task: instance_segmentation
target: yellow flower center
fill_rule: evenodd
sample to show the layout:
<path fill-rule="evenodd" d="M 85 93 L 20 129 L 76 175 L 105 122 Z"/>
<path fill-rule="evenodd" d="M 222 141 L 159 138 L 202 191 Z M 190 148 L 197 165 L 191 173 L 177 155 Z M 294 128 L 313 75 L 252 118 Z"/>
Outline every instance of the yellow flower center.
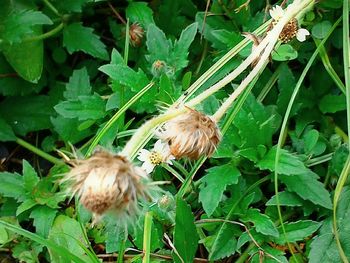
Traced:
<path fill-rule="evenodd" d="M 162 161 L 162 155 L 160 153 L 153 151 L 149 156 L 150 162 L 154 165 L 159 165 Z"/>

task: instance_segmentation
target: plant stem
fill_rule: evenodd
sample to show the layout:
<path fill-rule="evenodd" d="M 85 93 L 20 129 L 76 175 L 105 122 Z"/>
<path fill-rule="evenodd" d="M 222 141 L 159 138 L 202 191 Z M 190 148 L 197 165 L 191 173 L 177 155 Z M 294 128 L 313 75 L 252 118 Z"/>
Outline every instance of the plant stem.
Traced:
<path fill-rule="evenodd" d="M 57 15 L 57 16 L 61 17 L 61 15 L 57 9 L 48 1 L 50 0 L 43 0 L 43 1 L 48 8 L 52 10 L 51 11 Z"/>
<path fill-rule="evenodd" d="M 64 23 L 63 22 L 58 25 L 58 26 L 51 30 L 45 33 L 40 35 L 27 38 L 22 41 L 24 42 L 30 42 L 42 40 L 50 37 L 56 34 L 63 29 L 64 25 Z"/>
<path fill-rule="evenodd" d="M 54 157 L 38 148 L 27 142 L 19 138 L 17 138 L 16 141 L 16 143 L 29 150 L 39 156 L 56 165 L 61 165 L 66 164 L 61 160 L 59 159 Z"/>
<path fill-rule="evenodd" d="M 150 252 L 151 243 L 151 239 L 152 221 L 152 212 L 148 211 L 145 216 L 144 227 L 143 246 L 143 251 L 144 255 L 142 261 L 144 263 L 149 263 L 150 261 L 150 256 L 151 250 Z"/>

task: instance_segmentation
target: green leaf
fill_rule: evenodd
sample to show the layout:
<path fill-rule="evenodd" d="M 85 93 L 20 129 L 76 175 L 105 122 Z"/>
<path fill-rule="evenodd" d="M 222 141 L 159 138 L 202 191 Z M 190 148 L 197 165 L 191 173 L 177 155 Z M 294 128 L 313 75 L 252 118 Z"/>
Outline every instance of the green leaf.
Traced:
<path fill-rule="evenodd" d="M 7 16 L 4 21 L 2 21 L 3 30 L 0 29 L 0 35 L 3 39 L 11 44 L 21 42 L 22 38 L 26 36 L 34 34 L 33 26 L 38 25 L 48 24 L 52 24 L 52 21 L 45 15 L 41 11 L 27 10 L 15 10 Z M 0 22 L 1 24 L 1 17 Z"/>
<path fill-rule="evenodd" d="M 147 39 L 146 43 L 149 54 L 146 57 L 149 62 L 152 63 L 157 60 L 167 61 L 170 54 L 171 42 L 167 40 L 167 39 L 163 31 L 159 29 L 156 25 L 152 24 L 150 24 L 147 30 Z"/>
<path fill-rule="evenodd" d="M 140 23 L 143 28 L 147 29 L 150 24 L 155 24 L 154 20 L 153 19 L 153 13 L 152 9 L 148 7 L 148 3 L 144 2 L 130 2 L 128 6 L 125 11 L 126 12 L 126 16 L 129 20 L 132 23 L 136 23 L 134 22 Z"/>
<path fill-rule="evenodd" d="M 0 103 L 0 115 L 4 118 L 7 123 L 11 125 L 14 131 L 18 134 L 23 136 L 32 131 L 37 131 L 50 128 L 51 127 L 50 116 L 54 114 L 53 108 L 54 102 L 49 96 L 39 95 L 34 96 L 18 97 L 9 97 Z"/>
<path fill-rule="evenodd" d="M 306 153 L 310 153 L 316 145 L 318 141 L 319 137 L 320 136 L 318 131 L 314 129 L 310 130 L 305 134 L 305 135 L 303 139 L 304 141 L 304 145 Z"/>
<path fill-rule="evenodd" d="M 104 60 L 108 60 L 108 55 L 106 47 L 96 34 L 93 33 L 93 29 L 88 27 L 84 27 L 81 23 L 73 23 L 63 29 L 63 46 L 65 46 L 70 54 L 77 51 L 82 51 L 94 57 L 99 58 Z"/>
<path fill-rule="evenodd" d="M 82 248 L 87 244 L 83 243 L 85 239 L 80 224 L 75 220 L 63 215 L 60 215 L 56 217 L 49 233 L 49 239 L 58 245 L 65 247 L 71 252 L 78 256 L 87 263 L 92 262 L 89 257 L 87 257 L 84 249 Z M 51 260 L 56 262 L 60 262 L 64 263 L 65 262 L 61 255 L 53 251 L 49 248 L 51 256 Z"/>
<path fill-rule="evenodd" d="M 26 211 L 30 209 L 36 205 L 38 204 L 33 200 L 31 199 L 27 199 L 22 203 L 20 204 L 22 205 L 19 205 L 16 211 L 16 216 L 17 216 Z"/>
<path fill-rule="evenodd" d="M 49 233 L 50 230 L 56 216 L 57 210 L 46 206 L 38 206 L 30 213 L 30 218 L 34 219 L 33 225 L 35 226 L 37 234 L 45 238 L 48 237 Z"/>
<path fill-rule="evenodd" d="M 289 191 L 297 193 L 302 199 L 311 201 L 313 203 L 319 205 L 328 209 L 332 209 L 332 204 L 329 192 L 325 189 L 324 184 L 317 180 L 317 175 L 316 175 L 310 171 L 308 172 L 292 175 L 285 175 L 281 174 L 279 177 L 282 182 L 286 185 Z"/>
<path fill-rule="evenodd" d="M 259 232 L 265 235 L 269 235 L 274 237 L 278 237 L 279 233 L 277 229 L 272 221 L 267 215 L 263 214 L 262 215 L 258 209 L 248 209 L 247 213 L 240 219 L 244 222 L 253 222 L 254 225 L 257 232 Z"/>
<path fill-rule="evenodd" d="M 279 95 L 277 101 L 278 112 L 282 115 L 284 115 L 293 92 L 296 84 L 295 78 L 292 70 L 288 67 L 286 63 L 283 63 L 280 67 L 279 71 L 278 72 L 278 80 L 277 80 L 279 91 Z"/>
<path fill-rule="evenodd" d="M 297 194 L 285 191 L 284 192 L 280 192 L 278 196 L 279 198 L 279 204 L 282 206 L 303 206 L 304 204 L 304 202 Z M 266 207 L 267 206 L 277 205 L 276 195 L 275 195 L 271 197 L 271 199 L 266 203 Z"/>
<path fill-rule="evenodd" d="M 329 31 L 332 26 L 332 23 L 330 21 L 324 20 L 326 21 L 323 21 L 314 25 L 311 31 L 312 34 L 315 38 L 322 39 L 327 35 Z"/>
<path fill-rule="evenodd" d="M 275 238 L 275 242 L 279 244 L 285 244 L 287 241 L 292 243 L 293 242 L 304 240 L 306 238 L 312 235 L 321 225 L 321 224 L 322 223 L 309 220 L 303 220 L 299 221 L 290 223 L 284 223 L 284 227 L 286 232 L 286 237 L 283 235 L 281 227 L 279 229 L 281 233 L 280 237 L 279 238 Z"/>
<path fill-rule="evenodd" d="M 339 95 L 336 95 L 328 94 L 324 96 L 323 96 L 319 103 L 319 107 L 322 113 L 333 113 L 346 110 L 346 99 L 344 95 L 343 94 Z"/>
<path fill-rule="evenodd" d="M 123 241 L 127 238 L 127 234 L 125 232 L 126 229 L 117 222 L 113 216 L 106 216 L 105 221 L 107 221 L 103 233 L 106 238 L 106 252 L 109 253 L 118 252 L 121 248 Z M 128 245 L 129 241 L 127 239 L 126 245 Z"/>
<path fill-rule="evenodd" d="M 66 84 L 66 90 L 64 93 L 64 97 L 67 99 L 77 99 L 79 96 L 84 95 L 90 95 L 91 93 L 91 89 L 89 77 L 88 73 L 85 67 L 83 68 L 78 70 L 74 70 L 72 75 L 69 80 L 69 83 Z"/>
<path fill-rule="evenodd" d="M 277 50 L 272 53 L 272 59 L 276 61 L 287 61 L 295 59 L 298 57 L 298 53 L 291 45 L 287 44 L 281 44 L 283 45 L 279 46 Z"/>
<path fill-rule="evenodd" d="M 99 95 L 96 94 L 92 95 L 85 96 L 87 95 L 80 96 L 75 100 L 70 100 L 59 103 L 54 108 L 59 114 L 66 118 L 77 118 L 80 120 L 85 120 L 92 119 L 96 120 L 104 117 L 106 113 L 105 110 L 105 102 Z"/>
<path fill-rule="evenodd" d="M 191 208 L 186 202 L 179 198 L 178 198 L 176 202 L 176 215 L 175 219 L 174 240 L 174 244 L 177 250 L 183 261 L 173 252 L 173 258 L 174 262 L 193 262 L 194 257 L 197 249 L 198 243 L 198 236 L 196 228 L 194 224 L 194 217 L 192 213 Z"/>
<path fill-rule="evenodd" d="M 279 164 L 278 162 L 277 172 L 280 174 L 291 175 L 302 174 L 309 171 L 305 166 L 303 162 L 300 161 L 297 157 L 286 150 L 282 149 L 280 151 Z M 274 147 L 257 163 L 257 167 L 261 169 L 262 170 L 266 169 L 272 171 L 276 170 L 275 169 L 275 168 L 276 146 Z"/>
<path fill-rule="evenodd" d="M 180 37 L 178 41 L 175 41 L 173 50 L 170 57 L 169 62 L 176 68 L 176 72 L 186 67 L 188 64 L 187 55 L 188 57 L 188 50 L 191 44 L 192 43 L 197 32 L 198 27 L 198 23 L 193 23 L 187 27 L 183 30 Z"/>
<path fill-rule="evenodd" d="M 209 217 L 211 216 L 219 204 L 222 198 L 224 192 L 227 186 L 233 184 L 237 184 L 239 176 L 240 176 L 240 172 L 234 165 L 230 163 L 223 165 L 214 167 L 207 170 L 207 174 L 199 181 L 201 182 L 199 196 L 199 201 L 203 204 L 203 208 Z"/>
<path fill-rule="evenodd" d="M 7 197 L 11 197 L 21 201 L 25 199 L 26 197 L 26 192 L 24 186 L 23 177 L 17 173 L 1 172 L 0 175 L 0 182 L 1 180 L 0 188 L 0 192 L 3 196 Z"/>
<path fill-rule="evenodd" d="M 0 141 L 15 141 L 16 139 L 16 137 L 10 125 L 7 124 L 6 121 L 1 118 L 0 119 Z"/>
<path fill-rule="evenodd" d="M 218 260 L 222 258 L 227 257 L 234 254 L 236 249 L 237 244 L 237 240 L 235 236 L 237 233 L 237 226 L 228 223 L 224 223 L 226 224 L 219 230 L 220 236 L 216 237 L 216 241 L 211 249 L 209 257 L 209 260 Z"/>
<path fill-rule="evenodd" d="M 25 160 L 23 160 L 23 178 L 24 186 L 27 192 L 35 191 L 34 190 L 35 186 L 36 186 L 40 179 L 37 174 L 33 167 Z"/>

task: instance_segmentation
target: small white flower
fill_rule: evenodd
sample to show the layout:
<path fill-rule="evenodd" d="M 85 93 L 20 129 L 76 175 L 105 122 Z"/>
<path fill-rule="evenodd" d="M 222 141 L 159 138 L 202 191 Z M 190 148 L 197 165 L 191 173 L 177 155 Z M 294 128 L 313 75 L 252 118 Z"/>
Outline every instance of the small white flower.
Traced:
<path fill-rule="evenodd" d="M 169 145 L 164 143 L 163 144 L 161 140 L 158 140 L 155 144 L 153 150 L 151 151 L 145 149 L 141 149 L 138 156 L 138 159 L 143 162 L 142 167 L 146 172 L 146 173 L 150 174 L 153 170 L 156 165 L 158 165 L 162 163 L 172 164 L 171 160 L 175 160 L 175 157 L 171 155 Z"/>
<path fill-rule="evenodd" d="M 309 36 L 310 34 L 310 33 L 307 29 L 302 28 L 298 29 L 298 30 L 296 34 L 296 37 L 298 41 L 302 42 L 306 40 L 306 36 Z"/>
<path fill-rule="evenodd" d="M 277 21 L 284 16 L 284 11 L 281 6 L 277 5 L 276 6 L 271 8 L 269 12 L 271 17 L 276 21 Z"/>

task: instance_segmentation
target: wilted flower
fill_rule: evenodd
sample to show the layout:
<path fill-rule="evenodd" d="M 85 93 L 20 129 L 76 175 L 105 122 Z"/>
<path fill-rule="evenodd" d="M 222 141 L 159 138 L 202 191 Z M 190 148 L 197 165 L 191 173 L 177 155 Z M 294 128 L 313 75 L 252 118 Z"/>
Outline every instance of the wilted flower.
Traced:
<path fill-rule="evenodd" d="M 130 43 L 134 46 L 139 46 L 141 45 L 144 34 L 144 30 L 138 22 L 134 23 L 130 26 L 129 31 Z"/>
<path fill-rule="evenodd" d="M 295 37 L 296 37 L 298 41 L 302 42 L 306 40 L 306 36 L 310 35 L 309 31 L 305 29 L 299 27 L 297 19 L 293 18 L 285 25 L 281 33 L 280 32 L 279 40 L 283 42 L 284 43 L 286 43 L 290 41 Z M 277 5 L 271 9 L 270 12 L 270 16 L 271 16 L 273 20 L 272 24 L 275 25 L 285 14 L 284 10 L 279 6 Z"/>
<path fill-rule="evenodd" d="M 88 159 L 84 160 L 77 160 L 73 167 L 63 180 L 68 186 L 68 190 L 72 195 L 76 194 L 85 208 L 92 212 L 96 220 L 104 214 L 108 212 L 114 213 L 122 219 L 126 217 L 132 216 L 137 214 L 139 210 L 138 199 L 148 197 L 148 186 L 142 181 L 146 179 L 144 171 L 141 168 L 135 167 L 124 157 L 119 155 L 114 155 L 105 151 L 98 151 Z"/>
<path fill-rule="evenodd" d="M 211 156 L 215 150 L 221 138 L 220 132 L 215 121 L 209 117 L 193 109 L 188 108 L 187 112 L 175 118 L 164 124 L 163 130 L 158 132 L 158 136 L 169 144 L 171 154 L 177 158 L 187 157 L 191 159 L 197 159 L 201 156 Z"/>
<path fill-rule="evenodd" d="M 159 139 L 155 144 L 153 150 L 149 151 L 145 149 L 141 149 L 138 156 L 138 159 L 143 162 L 142 167 L 148 174 L 152 172 L 155 166 L 160 164 L 162 163 L 166 163 L 172 165 L 171 160 L 175 159 L 175 157 L 171 155 L 170 150 L 168 144 L 162 143 Z"/>

